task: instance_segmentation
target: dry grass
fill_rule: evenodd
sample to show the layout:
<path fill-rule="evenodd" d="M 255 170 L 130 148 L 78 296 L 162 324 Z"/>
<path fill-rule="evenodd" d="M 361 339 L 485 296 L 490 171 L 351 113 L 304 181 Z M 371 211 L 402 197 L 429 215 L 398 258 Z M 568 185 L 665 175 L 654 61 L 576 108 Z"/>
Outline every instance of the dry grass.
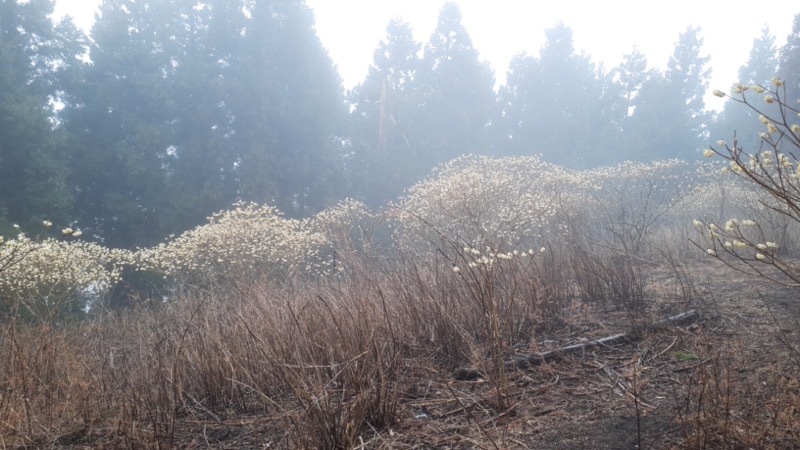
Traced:
<path fill-rule="evenodd" d="M 680 448 L 692 449 L 707 448 L 732 448 L 787 449 L 795 448 L 800 437 L 800 386 L 796 373 L 787 372 L 787 367 L 780 364 L 772 364 L 761 367 L 753 367 L 753 361 L 742 360 L 742 349 L 735 346 L 728 346 L 716 350 L 704 360 L 685 382 L 685 391 L 679 394 L 676 411 L 685 433 Z"/>
<path fill-rule="evenodd" d="M 680 394 L 676 394 L 676 413 L 683 430 L 683 441 L 680 448 L 725 448 L 794 449 L 800 441 L 800 367 L 796 358 L 796 336 L 789 341 L 786 337 L 795 333 L 796 316 L 789 327 L 771 313 L 768 302 L 762 298 L 754 303 L 768 314 L 756 315 L 752 313 L 753 304 L 742 303 L 738 306 L 741 310 L 717 324 L 716 328 L 724 330 L 720 335 L 701 333 L 694 338 L 691 348 L 700 359 L 693 370 L 687 371 L 682 383 Z"/>
<path fill-rule="evenodd" d="M 650 270 L 637 265 L 615 279 L 611 260 L 574 258 L 575 269 L 596 277 L 577 281 L 558 258 L 497 266 L 488 279 L 483 271 L 453 273 L 449 262 L 412 263 L 400 258 L 350 261 L 348 275 L 327 281 L 309 280 L 283 284 L 234 285 L 190 290 L 163 304 L 142 303 L 136 311 L 105 314 L 79 324 L 30 325 L 7 320 L 0 331 L 0 448 L 77 448 L 81 446 L 127 448 L 213 447 L 228 438 L 242 447 L 250 439 L 285 448 L 331 449 L 412 447 L 421 441 L 403 442 L 394 431 L 411 418 L 435 414 L 443 423 L 460 416 L 467 422 L 447 429 L 447 434 L 470 436 L 471 447 L 520 447 L 511 436 L 513 425 L 559 411 L 561 407 L 545 408 L 534 400 L 542 389 L 598 372 L 590 366 L 567 369 L 543 366 L 531 373 L 509 372 L 501 362 L 516 351 L 534 351 L 549 337 L 593 332 L 596 337 L 612 332 L 599 310 L 629 330 L 631 318 L 644 325 L 657 308 Z M 720 348 L 676 387 L 673 396 L 684 448 L 737 448 L 743 444 L 763 448 L 787 448 L 799 431 L 797 377 L 777 363 L 754 374 L 741 374 L 746 364 L 735 349 Z M 653 377 L 640 362 L 619 373 L 633 390 L 646 388 Z M 452 370 L 462 367 L 480 368 L 486 377 L 472 384 L 453 384 Z M 639 289 L 643 293 L 633 303 L 605 301 Z M 230 429 L 248 425 L 248 439 L 232 437 Z M 431 428 L 423 442 L 448 442 Z M 594 297 L 589 290 L 596 283 L 598 288 L 619 290 Z M 608 360 L 596 366 L 610 367 Z"/>
<path fill-rule="evenodd" d="M 59 446 L 68 434 L 78 440 L 100 432 L 104 440 L 125 447 L 171 448 L 177 444 L 177 424 L 188 420 L 222 422 L 233 417 L 255 416 L 269 417 L 285 445 L 295 448 L 352 448 L 367 430 L 383 430 L 397 421 L 401 400 L 414 390 L 407 380 L 422 371 L 445 377 L 460 366 L 492 369 L 497 408 L 508 409 L 504 361 L 512 344 L 531 343 L 537 330 L 562 322 L 557 279 L 544 279 L 536 262 L 456 274 L 441 262 L 411 263 L 400 257 L 393 260 L 350 260 L 349 275 L 326 281 L 299 281 L 277 285 L 243 283 L 188 291 L 163 304 L 144 303 L 134 312 L 111 313 L 80 324 L 35 326 L 11 320 L 3 324 L 0 351 L 3 394 L 0 404 L 0 435 L 7 436 L 3 446 Z"/>

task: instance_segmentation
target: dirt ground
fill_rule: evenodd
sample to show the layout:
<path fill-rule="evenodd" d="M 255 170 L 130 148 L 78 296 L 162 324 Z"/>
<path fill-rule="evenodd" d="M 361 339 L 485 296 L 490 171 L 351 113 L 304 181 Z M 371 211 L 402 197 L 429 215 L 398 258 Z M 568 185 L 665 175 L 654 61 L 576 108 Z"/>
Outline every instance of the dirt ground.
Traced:
<path fill-rule="evenodd" d="M 663 285 L 657 306 L 650 314 L 652 321 L 693 309 L 699 312 L 699 319 L 690 323 L 646 330 L 640 337 L 612 346 L 595 346 L 539 366 L 509 372 L 505 399 L 506 407 L 501 406 L 489 376 L 469 381 L 455 381 L 453 374 L 422 367 L 409 369 L 400 399 L 401 418 L 386 429 L 363 431 L 361 448 L 445 449 L 647 449 L 702 448 L 699 444 L 684 445 L 700 423 L 691 414 L 700 410 L 686 394 L 707 385 L 701 376 L 727 367 L 726 376 L 755 383 L 766 369 L 798 366 L 786 363 L 792 355 L 781 341 L 800 344 L 800 290 L 745 278 L 720 267 L 706 265 L 691 268 L 694 288 L 691 298 L 676 290 L 671 274 L 653 275 Z M 176 448 L 288 448 L 286 422 L 264 417 L 233 417 L 217 421 L 195 416 L 177 423 Z M 631 329 L 631 321 L 622 311 L 576 312 L 575 322 L 559 336 L 514 347 L 522 355 L 602 338 Z M 82 448 L 109 448 L 128 444 L 82 435 L 71 443 L 65 439 L 63 447 Z M 790 439 L 770 444 L 775 448 L 795 448 Z M 759 390 L 753 390 L 751 404 L 764 400 Z M 728 445 L 709 439 L 707 448 L 722 448 Z M 738 411 L 738 418 L 749 417 L 747 411 Z M 732 444 L 726 448 L 749 448 Z"/>

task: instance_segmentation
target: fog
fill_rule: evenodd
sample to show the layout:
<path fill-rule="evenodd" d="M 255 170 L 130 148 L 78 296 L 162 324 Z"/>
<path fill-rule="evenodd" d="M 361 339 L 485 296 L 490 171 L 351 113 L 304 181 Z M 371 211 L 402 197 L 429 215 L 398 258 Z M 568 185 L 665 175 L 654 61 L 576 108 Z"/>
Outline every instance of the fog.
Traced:
<path fill-rule="evenodd" d="M 301 0 L 105 0 L 89 34 L 55 14 L 51 0 L 0 0 L 0 434 L 3 448 L 352 448 L 795 448 L 800 431 L 797 327 L 800 241 L 800 13 L 785 41 L 765 28 L 748 46 L 726 48 L 741 64 L 731 89 L 713 86 L 705 30 L 691 25 L 675 31 L 667 57 L 655 62 L 649 49 L 630 47 L 615 63 L 586 51 L 581 23 L 551 22 L 533 49 L 520 42 L 506 62 L 488 61 L 458 3 L 443 3 L 423 37 L 411 22 L 386 18 L 367 71 L 355 80 L 345 73 L 345 60 L 313 10 Z M 710 109 L 709 96 L 723 105 Z"/>
<path fill-rule="evenodd" d="M 273 205 L 290 217 L 305 218 L 345 198 L 354 198 L 377 210 L 397 200 L 438 166 L 463 155 L 507 157 L 540 155 L 545 162 L 572 170 L 584 170 L 631 161 L 646 163 L 674 158 L 697 161 L 709 144 L 738 134 L 740 143 L 757 146 L 762 125 L 731 100 L 718 110 L 709 107 L 713 55 L 705 48 L 705 30 L 690 26 L 660 40 L 672 43 L 668 54 L 656 62 L 639 48 L 608 44 L 619 54 L 614 65 L 604 62 L 615 58 L 587 53 L 586 30 L 555 20 L 540 33 L 539 41 L 506 43 L 505 57 L 496 60 L 471 2 L 464 2 L 468 17 L 456 3 L 446 3 L 426 20 L 404 9 L 420 26 L 396 18 L 381 24 L 382 37 L 373 41 L 368 71 L 354 81 L 352 67 L 333 37 L 332 12 L 322 4 L 297 2 L 138 2 L 117 0 L 101 3 L 97 20 L 85 36 L 67 21 L 55 28 L 35 19 L 52 14 L 52 5 L 4 3 L 5 14 L 19 39 L 4 41 L 4 54 L 12 70 L 3 82 L 26 101 L 6 104 L 3 189 L 10 194 L 0 210 L 6 224 L 53 218 L 66 225 L 80 224 L 87 236 L 117 248 L 149 245 L 205 222 L 208 216 L 241 200 Z M 739 81 L 767 85 L 774 75 L 791 78 L 796 60 L 796 34 L 775 37 L 766 27 L 749 48 L 726 49 L 725 58 L 740 60 Z M 508 15 L 510 6 L 502 3 L 496 13 Z M 648 46 L 646 39 L 629 35 L 630 40 Z M 90 22 L 75 10 L 84 29 Z M 59 1 L 58 17 L 69 10 Z M 482 38 L 473 40 L 472 23 Z M 796 84 L 788 83 L 788 96 Z"/>

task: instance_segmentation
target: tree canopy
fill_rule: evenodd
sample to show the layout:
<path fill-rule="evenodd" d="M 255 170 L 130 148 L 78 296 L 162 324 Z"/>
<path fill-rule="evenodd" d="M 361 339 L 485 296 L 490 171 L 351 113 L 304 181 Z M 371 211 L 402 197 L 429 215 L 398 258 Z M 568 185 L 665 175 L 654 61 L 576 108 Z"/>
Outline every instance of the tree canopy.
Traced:
<path fill-rule="evenodd" d="M 82 224 L 113 246 L 128 247 L 149 243 L 203 222 L 205 217 L 239 199 L 273 203 L 289 214 L 301 215 L 321 209 L 335 195 L 341 174 L 337 157 L 344 116 L 344 105 L 339 76 L 313 30 L 313 16 L 303 1 L 220 2 L 106 0 L 92 32 L 91 63 L 81 68 L 81 78 L 73 88 L 74 103 L 68 112 L 67 129 L 76 137 L 72 170 L 78 194 L 78 216 Z"/>
<path fill-rule="evenodd" d="M 636 47 L 615 67 L 606 67 L 574 48 L 573 30 L 562 22 L 545 31 L 546 42 L 536 54 L 519 54 L 510 62 L 504 84 L 495 87 L 494 70 L 480 57 L 455 2 L 442 5 L 435 30 L 425 42 L 418 42 L 410 25 L 396 18 L 388 23 L 385 38 L 377 43 L 367 77 L 347 93 L 335 66 L 316 33 L 313 13 L 303 0 L 103 0 L 89 38 L 68 21 L 54 23 L 52 0 L 0 0 L 0 233 L 8 234 L 12 223 L 37 223 L 45 218 L 82 229 L 86 237 L 112 247 L 130 248 L 154 244 L 205 222 L 206 217 L 241 200 L 272 205 L 293 218 L 306 217 L 348 195 L 377 208 L 397 199 L 439 165 L 466 153 L 501 156 L 541 154 L 545 162 L 576 168 L 669 158 L 695 159 L 710 136 L 731 128 L 756 137 L 745 108 L 726 108 L 716 119 L 704 106 L 709 74 L 700 28 L 689 28 L 679 35 L 664 70 L 655 69 Z M 787 79 L 787 96 L 796 95 L 800 14 L 785 46 L 779 49 L 766 27 L 739 73 L 741 83 L 764 83 L 776 74 Z"/>
<path fill-rule="evenodd" d="M 63 93 L 71 71 L 84 51 L 85 38 L 70 22 L 52 23 L 49 17 L 53 10 L 52 2 L 45 0 L 33 0 L 23 3 L 12 0 L 0 0 L 0 138 L 0 224 L 29 222 L 46 217 L 66 221 L 73 205 L 73 194 L 67 183 L 68 173 L 65 166 L 69 157 L 67 137 L 57 127 L 61 120 L 54 106 L 63 100 Z"/>

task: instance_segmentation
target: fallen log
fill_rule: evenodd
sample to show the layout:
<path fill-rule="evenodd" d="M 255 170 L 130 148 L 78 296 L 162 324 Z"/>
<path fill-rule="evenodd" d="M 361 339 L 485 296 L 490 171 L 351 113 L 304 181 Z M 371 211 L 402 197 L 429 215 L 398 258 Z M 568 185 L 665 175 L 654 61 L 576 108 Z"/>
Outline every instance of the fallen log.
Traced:
<path fill-rule="evenodd" d="M 636 333 L 630 331 L 626 333 L 620 333 L 599 339 L 571 345 L 555 350 L 535 353 L 530 355 L 522 355 L 506 360 L 504 365 L 508 369 L 524 369 L 543 364 L 545 362 L 562 358 L 567 355 L 582 352 L 597 346 L 611 346 L 635 340 Z M 699 314 L 694 309 L 667 318 L 653 325 L 656 327 L 668 325 L 679 326 L 694 322 L 699 318 Z M 453 375 L 454 379 L 461 381 L 471 381 L 485 377 L 485 373 L 482 369 L 468 368 L 458 368 Z"/>
<path fill-rule="evenodd" d="M 551 360 L 558 359 L 570 354 L 581 352 L 593 347 L 602 345 L 609 346 L 616 344 L 628 339 L 628 334 L 624 333 L 620 333 L 614 335 L 592 341 L 567 346 L 556 350 L 536 353 L 529 355 L 518 356 L 505 362 L 506 368 L 512 368 L 523 369 L 538 365 Z"/>

